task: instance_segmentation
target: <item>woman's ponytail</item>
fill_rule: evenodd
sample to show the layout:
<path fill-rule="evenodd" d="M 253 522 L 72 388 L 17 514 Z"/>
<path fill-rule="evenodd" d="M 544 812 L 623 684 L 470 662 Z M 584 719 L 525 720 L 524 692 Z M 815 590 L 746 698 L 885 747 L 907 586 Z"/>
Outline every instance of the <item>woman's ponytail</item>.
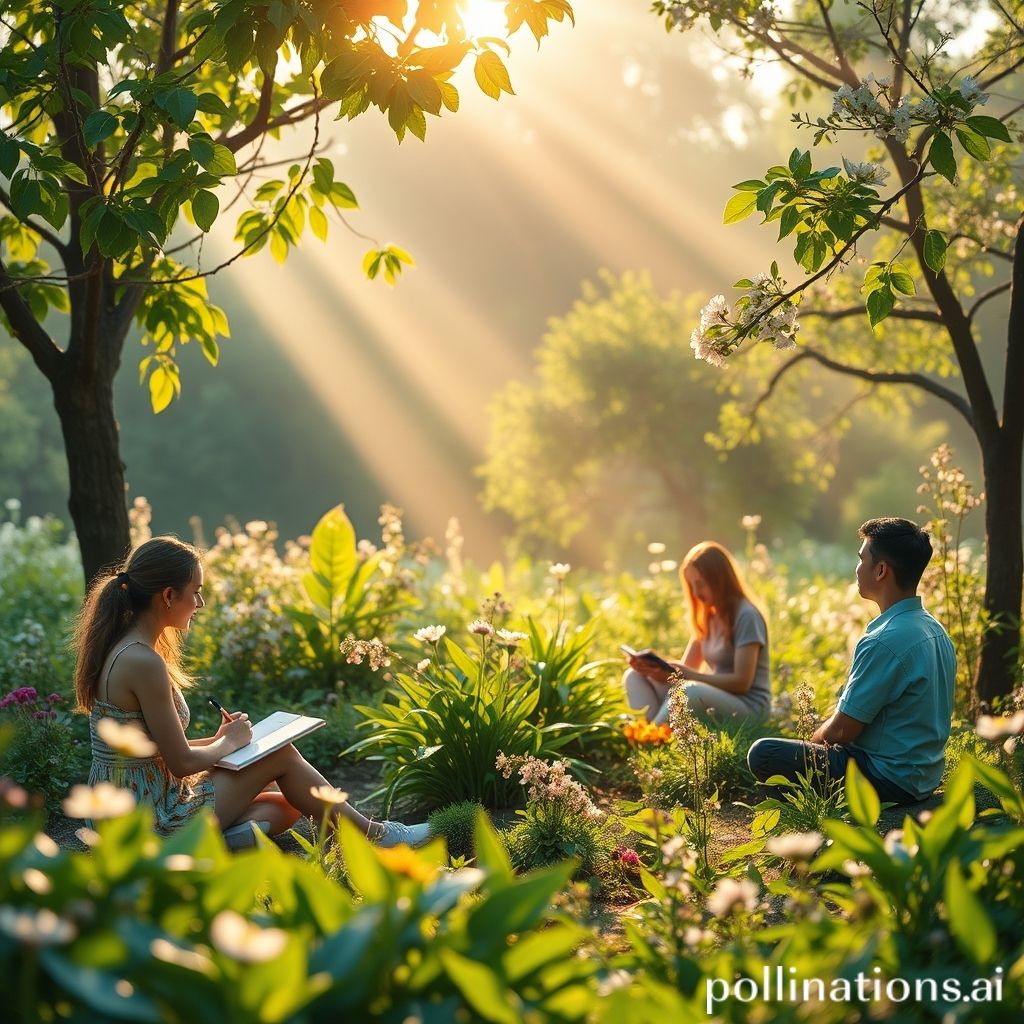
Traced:
<path fill-rule="evenodd" d="M 188 584 L 201 561 L 201 554 L 196 548 L 174 537 L 154 537 L 134 550 L 124 563 L 113 571 L 98 577 L 90 588 L 76 623 L 72 645 L 77 657 L 75 673 L 75 692 L 80 709 L 89 711 L 97 699 L 102 669 L 108 655 L 114 646 L 130 629 L 137 615 L 149 608 L 155 596 L 167 587 L 180 591 Z M 187 681 L 180 668 L 180 640 L 176 637 L 162 637 L 157 646 L 175 682 L 180 684 Z"/>

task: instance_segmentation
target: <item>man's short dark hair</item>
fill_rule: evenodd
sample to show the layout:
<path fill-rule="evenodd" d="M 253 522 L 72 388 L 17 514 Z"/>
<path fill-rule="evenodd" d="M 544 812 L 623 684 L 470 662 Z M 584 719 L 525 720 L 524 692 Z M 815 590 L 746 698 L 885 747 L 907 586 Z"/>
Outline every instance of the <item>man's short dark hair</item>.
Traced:
<path fill-rule="evenodd" d="M 868 549 L 874 564 L 884 560 L 892 569 L 897 585 L 904 590 L 916 589 L 923 573 L 931 558 L 933 550 L 929 535 L 915 523 L 906 519 L 893 517 L 886 517 L 867 520 L 859 529 L 859 536 L 868 542 Z"/>

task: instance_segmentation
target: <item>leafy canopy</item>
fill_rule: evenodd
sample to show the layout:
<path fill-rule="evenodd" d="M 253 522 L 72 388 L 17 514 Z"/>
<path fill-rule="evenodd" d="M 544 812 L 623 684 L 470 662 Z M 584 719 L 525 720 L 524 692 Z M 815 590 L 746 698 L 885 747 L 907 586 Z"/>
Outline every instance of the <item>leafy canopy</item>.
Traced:
<path fill-rule="evenodd" d="M 385 117 L 400 143 L 408 133 L 425 140 L 428 118 L 459 110 L 459 90 L 453 79 L 460 66 L 471 63 L 479 89 L 495 99 L 514 90 L 502 57 L 510 52 L 506 39 L 467 37 L 455 0 L 227 0 L 188 4 L 105 0 L 20 1 L 3 3 L 0 62 L 0 192 L 0 288 L 17 290 L 37 324 L 52 311 L 67 313 L 97 276 L 120 298 L 144 286 L 131 312 L 150 351 L 139 366 L 157 412 L 181 392 L 176 347 L 196 338 L 212 365 L 219 359 L 217 339 L 228 335 L 227 318 L 207 299 L 205 277 L 267 245 L 281 263 L 309 227 L 320 240 L 328 238 L 329 218 L 357 206 L 356 196 L 318 149 L 321 111 L 350 120 L 375 107 Z M 539 44 L 552 23 L 574 18 L 568 0 L 514 0 L 506 5 L 507 37 L 526 27 Z M 263 142 L 308 119 L 314 122 L 312 147 L 282 175 L 269 173 L 275 162 L 261 156 Z M 238 251 L 215 267 L 203 262 L 201 240 L 234 205 Z M 364 272 L 392 283 L 413 258 L 398 246 L 384 245 L 366 254 Z M 7 325 L 15 335 L 24 327 L 5 309 Z"/>

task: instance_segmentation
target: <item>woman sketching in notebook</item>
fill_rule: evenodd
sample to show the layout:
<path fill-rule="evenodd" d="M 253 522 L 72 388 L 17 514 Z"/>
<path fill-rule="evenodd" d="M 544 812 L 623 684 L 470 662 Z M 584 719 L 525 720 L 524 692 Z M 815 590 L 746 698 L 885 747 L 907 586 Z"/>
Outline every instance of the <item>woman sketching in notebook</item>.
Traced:
<path fill-rule="evenodd" d="M 78 620 L 74 640 L 77 657 L 75 685 L 80 708 L 89 712 L 92 754 L 89 785 L 105 780 L 132 791 L 138 800 L 153 807 L 157 832 L 167 835 L 209 806 L 229 839 L 255 842 L 250 821 L 274 834 L 288 829 L 302 816 L 321 817 L 325 803 L 312 791 L 331 784 L 289 744 L 237 771 L 215 767 L 222 758 L 250 742 L 253 731 L 246 712 L 225 713 L 216 734 L 193 740 L 184 734 L 191 718 L 182 691 L 192 685 L 180 662 L 181 638 L 204 605 L 202 556 L 198 549 L 171 536 L 152 538 L 135 549 L 117 572 L 100 576 L 91 587 Z M 348 818 L 378 845 L 422 844 L 429 836 L 426 824 L 408 826 L 394 821 L 373 821 L 346 802 L 330 805 L 329 816 Z M 156 746 L 152 756 L 126 758 L 106 743 L 98 726 L 103 719 L 139 725 Z"/>

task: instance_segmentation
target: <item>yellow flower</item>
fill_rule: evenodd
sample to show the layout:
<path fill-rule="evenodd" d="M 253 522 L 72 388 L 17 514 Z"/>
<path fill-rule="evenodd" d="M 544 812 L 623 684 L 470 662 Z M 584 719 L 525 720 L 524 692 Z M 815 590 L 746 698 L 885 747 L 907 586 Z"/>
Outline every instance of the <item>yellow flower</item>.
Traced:
<path fill-rule="evenodd" d="M 129 813 L 134 809 L 136 801 L 134 796 L 130 791 L 118 788 L 109 782 L 102 781 L 91 787 L 81 784 L 73 786 L 62 804 L 64 812 L 68 817 L 98 820 L 120 817 Z"/>
<path fill-rule="evenodd" d="M 276 958 L 283 951 L 289 937 L 284 930 L 276 928 L 263 928 L 253 923 L 234 911 L 224 909 L 213 920 L 210 927 L 210 936 L 215 947 L 223 953 L 240 962 L 247 963 L 262 963 Z"/>
<path fill-rule="evenodd" d="M 414 851 L 407 845 L 401 844 L 391 848 L 377 849 L 377 854 L 383 864 L 392 873 L 402 875 L 422 883 L 426 883 L 433 879 L 436 873 L 436 868 L 424 863 Z"/>
<path fill-rule="evenodd" d="M 145 758 L 154 756 L 157 752 L 157 745 L 137 726 L 130 723 L 120 723 L 110 718 L 102 718 L 97 724 L 96 729 L 99 736 L 108 746 L 121 755 L 133 758 Z"/>

